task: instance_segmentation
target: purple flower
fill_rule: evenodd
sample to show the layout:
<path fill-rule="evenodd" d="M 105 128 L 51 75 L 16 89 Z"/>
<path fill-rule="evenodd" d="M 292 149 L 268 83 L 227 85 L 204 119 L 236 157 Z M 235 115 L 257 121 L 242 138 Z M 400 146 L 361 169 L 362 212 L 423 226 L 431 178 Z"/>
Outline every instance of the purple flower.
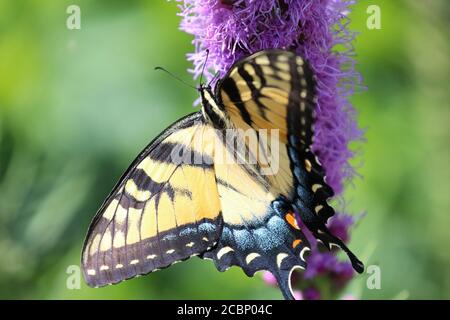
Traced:
<path fill-rule="evenodd" d="M 304 300 L 318 300 L 321 298 L 321 294 L 320 293 L 316 288 L 312 287 L 305 289 L 302 293 L 302 295 Z"/>
<path fill-rule="evenodd" d="M 308 262 L 307 267 L 303 275 L 305 279 L 311 279 L 317 276 L 322 275 L 326 273 L 334 270 L 338 262 L 336 256 L 329 252 L 312 251 L 311 255 L 308 257 L 307 262 Z"/>
<path fill-rule="evenodd" d="M 194 53 L 188 54 L 188 59 L 193 62 L 194 67 L 191 71 L 196 78 L 200 75 L 202 66 L 205 61 L 206 49 L 210 50 L 206 67 L 209 71 L 204 76 L 210 80 L 217 71 L 222 77 L 235 61 L 245 56 L 263 49 L 274 48 L 293 49 L 309 61 L 318 79 L 318 106 L 313 149 L 319 157 L 327 173 L 327 180 L 337 194 L 341 193 L 344 180 L 353 176 L 354 171 L 347 161 L 354 155 L 348 147 L 349 142 L 360 139 L 361 133 L 354 118 L 355 112 L 348 98 L 360 82 L 360 75 L 354 70 L 353 49 L 351 43 L 355 35 L 347 29 L 349 21 L 347 15 L 350 5 L 354 4 L 355 0 L 267 0 L 263 1 L 245 0 L 178 0 L 182 18 L 181 29 L 193 35 Z M 337 45 L 341 46 L 339 53 L 332 49 Z"/>
<path fill-rule="evenodd" d="M 347 283 L 354 275 L 354 271 L 351 263 L 347 262 L 340 262 L 335 255 L 330 252 L 313 251 L 308 258 L 308 264 L 303 276 L 306 279 L 312 279 L 318 276 L 324 275 L 328 275 L 334 280 L 336 284 L 340 286 Z"/>
<path fill-rule="evenodd" d="M 338 237 L 344 241 L 344 242 L 348 242 L 349 238 L 349 229 L 353 224 L 355 219 L 351 216 L 346 214 L 339 213 L 337 214 L 336 214 L 328 221 L 327 226 L 332 234 Z"/>
<path fill-rule="evenodd" d="M 270 272 L 269 271 L 265 271 L 263 274 L 263 279 L 268 285 L 275 286 L 277 285 L 277 281 L 275 276 Z"/>
<path fill-rule="evenodd" d="M 345 283 L 352 278 L 354 274 L 354 270 L 350 262 L 345 261 L 343 262 L 339 262 L 334 266 L 334 270 L 332 270 L 333 274 L 332 276 L 336 279 L 335 280 L 341 283 Z"/>
<path fill-rule="evenodd" d="M 297 300 L 304 300 L 304 297 L 302 292 L 298 290 L 293 290 L 293 295 L 296 301 Z"/>

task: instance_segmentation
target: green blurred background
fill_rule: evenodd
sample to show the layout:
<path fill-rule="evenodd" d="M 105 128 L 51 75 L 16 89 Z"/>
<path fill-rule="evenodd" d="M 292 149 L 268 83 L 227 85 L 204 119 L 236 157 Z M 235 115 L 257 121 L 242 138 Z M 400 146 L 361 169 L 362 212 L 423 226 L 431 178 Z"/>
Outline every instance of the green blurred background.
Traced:
<path fill-rule="evenodd" d="M 159 299 L 234 298 L 281 298 L 278 289 L 266 287 L 259 277 L 247 278 L 240 269 L 233 268 L 224 273 L 217 272 L 212 264 L 196 258 L 150 275 L 102 289 L 90 289 L 81 280 L 81 290 L 68 290 L 66 284 L 69 266 L 78 265 L 84 236 L 91 218 L 120 175 L 141 149 L 166 126 L 184 114 L 192 112 L 196 92 L 153 68 L 159 64 L 190 81 L 185 54 L 192 51 L 191 37 L 178 30 L 177 3 L 164 1 L 8 0 L 0 3 L 0 298 L 62 299 L 83 298 Z M 369 290 L 366 286 L 367 274 L 358 277 L 345 291 L 364 299 L 425 298 L 450 298 L 449 113 L 449 1 L 386 0 L 382 1 L 360 1 L 351 15 L 353 29 L 360 33 L 355 43 L 359 69 L 369 90 L 359 90 L 353 100 L 359 112 L 359 122 L 366 131 L 366 143 L 353 145 L 359 156 L 353 161 L 361 176 L 348 185 L 345 206 L 349 212 L 368 213 L 354 230 L 351 246 L 367 263 L 380 265 L 382 275 L 381 290 Z M 366 26 L 368 4 L 379 4 L 382 11 L 382 29 L 369 31 Z M 82 13 L 81 30 L 68 30 L 66 9 L 69 4 L 79 4 Z"/>

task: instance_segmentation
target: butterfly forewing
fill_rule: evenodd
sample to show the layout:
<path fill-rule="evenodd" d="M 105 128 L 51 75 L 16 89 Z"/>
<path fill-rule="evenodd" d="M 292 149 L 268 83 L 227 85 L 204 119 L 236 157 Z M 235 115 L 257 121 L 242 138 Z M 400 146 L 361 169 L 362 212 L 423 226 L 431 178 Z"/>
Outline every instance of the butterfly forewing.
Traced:
<path fill-rule="evenodd" d="M 326 203 L 326 199 L 333 195 L 333 191 L 324 181 L 325 174 L 318 160 L 311 151 L 313 136 L 314 113 L 317 106 L 316 91 L 316 85 L 312 70 L 304 59 L 292 52 L 280 50 L 265 50 L 239 61 L 235 65 L 216 87 L 216 93 L 222 106 L 235 127 L 247 131 L 251 129 L 257 133 L 259 142 L 256 149 L 253 144 L 248 144 L 249 153 L 256 154 L 259 169 L 270 184 L 272 192 L 281 194 L 292 200 L 300 198 L 310 207 L 315 208 L 321 204 L 322 208 L 318 214 L 325 220 L 334 213 L 331 207 Z"/>
<path fill-rule="evenodd" d="M 143 152 L 129 169 L 99 211 L 90 228 L 83 251 L 82 263 L 85 277 L 89 285 L 98 286 L 113 283 L 168 266 L 176 262 L 201 253 L 212 247 L 219 237 L 221 229 L 220 207 L 212 159 L 212 151 L 209 127 L 198 112 L 182 120 L 170 127 Z"/>

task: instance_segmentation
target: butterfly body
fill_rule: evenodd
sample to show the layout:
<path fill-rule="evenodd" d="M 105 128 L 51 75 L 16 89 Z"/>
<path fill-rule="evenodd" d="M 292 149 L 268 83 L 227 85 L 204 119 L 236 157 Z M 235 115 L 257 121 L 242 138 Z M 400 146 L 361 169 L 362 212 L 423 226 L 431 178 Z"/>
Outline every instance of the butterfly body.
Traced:
<path fill-rule="evenodd" d="M 305 254 L 311 246 L 297 223 L 296 211 L 314 236 L 328 246 L 334 243 L 347 252 L 356 270 L 361 271 L 361 264 L 342 242 L 328 231 L 325 221 L 335 213 L 326 201 L 334 193 L 326 183 L 324 170 L 311 150 L 313 135 L 314 109 L 316 105 L 314 77 L 307 63 L 300 57 L 288 51 L 266 49 L 236 63 L 217 85 L 214 91 L 206 85 L 199 88 L 203 109 L 180 120 L 168 128 L 145 149 L 131 165 L 102 206 L 90 226 L 83 250 L 82 261 L 85 278 L 90 286 L 101 286 L 164 268 L 195 255 L 213 260 L 218 270 L 223 271 L 234 265 L 241 267 L 249 277 L 259 270 L 267 270 L 273 273 L 285 298 L 294 299 L 289 282 L 293 269 L 306 267 Z"/>
<path fill-rule="evenodd" d="M 218 103 L 214 97 L 214 94 L 210 86 L 203 87 L 205 86 L 200 86 L 199 90 L 201 98 L 202 104 L 202 113 L 206 121 L 212 126 L 220 130 L 227 129 L 225 128 L 230 128 L 230 122 L 224 111 L 220 108 Z"/>

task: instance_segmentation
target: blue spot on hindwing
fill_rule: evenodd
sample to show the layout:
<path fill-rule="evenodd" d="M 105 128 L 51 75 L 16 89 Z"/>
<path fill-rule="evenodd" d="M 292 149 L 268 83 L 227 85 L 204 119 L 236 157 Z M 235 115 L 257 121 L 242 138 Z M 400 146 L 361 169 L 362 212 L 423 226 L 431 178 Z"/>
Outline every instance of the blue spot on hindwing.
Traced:
<path fill-rule="evenodd" d="M 242 250 L 248 250 L 254 247 L 254 242 L 251 234 L 248 230 L 244 229 L 240 229 L 242 230 L 233 230 L 233 235 L 235 239 L 237 247 Z"/>
<path fill-rule="evenodd" d="M 186 228 L 180 231 L 180 236 L 187 236 L 193 234 L 197 232 L 197 229 L 189 227 L 187 228 Z"/>
<path fill-rule="evenodd" d="M 257 244 L 260 249 L 264 251 L 269 251 L 276 247 L 282 245 L 285 241 L 285 237 L 289 230 L 286 226 L 285 222 L 281 218 L 277 216 L 272 216 L 269 220 L 266 227 L 262 227 L 257 229 L 253 232 L 255 236 Z"/>
<path fill-rule="evenodd" d="M 167 241 L 174 240 L 178 237 L 174 234 L 168 234 L 164 236 L 163 239 L 164 240 L 169 240 Z M 181 235 L 181 232 L 180 233 Z"/>
<path fill-rule="evenodd" d="M 216 231 L 216 227 L 215 225 L 211 223 L 205 222 L 206 223 L 201 223 L 198 228 L 200 232 L 208 233 L 212 233 Z"/>
<path fill-rule="evenodd" d="M 225 226 L 224 226 L 221 237 L 224 242 L 228 243 L 233 239 L 233 235 L 229 227 Z"/>
<path fill-rule="evenodd" d="M 263 251 L 268 252 L 270 251 L 279 244 L 279 239 L 276 238 L 267 228 L 263 227 L 262 227 L 253 231 L 253 232 L 258 248 Z"/>
<path fill-rule="evenodd" d="M 267 227 L 274 235 L 277 239 L 282 239 L 284 240 L 287 234 L 290 234 L 290 230 L 285 221 L 281 218 L 277 216 L 272 216 L 267 223 Z"/>

